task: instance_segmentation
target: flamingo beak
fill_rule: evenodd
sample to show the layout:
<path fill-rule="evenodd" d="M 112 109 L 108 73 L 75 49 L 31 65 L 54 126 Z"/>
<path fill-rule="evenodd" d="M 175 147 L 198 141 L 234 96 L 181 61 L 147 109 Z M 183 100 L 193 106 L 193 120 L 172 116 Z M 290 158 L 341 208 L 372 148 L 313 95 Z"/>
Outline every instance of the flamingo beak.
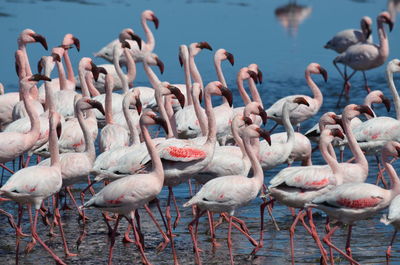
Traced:
<path fill-rule="evenodd" d="M 336 128 L 332 129 L 331 132 L 332 136 L 337 137 L 343 140 L 344 140 L 345 137 L 343 133 L 340 129 Z"/>
<path fill-rule="evenodd" d="M 42 59 L 43 61 L 42 57 L 38 62 L 37 65 L 38 72 L 40 75 L 43 69 L 42 64 Z M 16 66 L 17 75 L 19 75 L 19 66 L 16 62 L 15 66 Z"/>
<path fill-rule="evenodd" d="M 248 126 L 254 123 L 252 122 L 251 118 L 247 117 L 243 117 L 243 121 L 244 121 L 246 126 Z"/>
<path fill-rule="evenodd" d="M 384 22 L 388 24 L 389 28 L 390 33 L 393 29 L 394 25 L 393 21 L 389 18 L 388 17 L 384 17 Z"/>
<path fill-rule="evenodd" d="M 361 113 L 367 114 L 371 116 L 372 117 L 376 116 L 374 114 L 374 113 L 370 107 L 366 105 L 357 105 L 359 106 L 355 109 L 357 110 Z"/>
<path fill-rule="evenodd" d="M 263 75 L 262 71 L 258 69 L 258 75 L 257 73 L 259 82 L 261 85 L 263 81 Z"/>
<path fill-rule="evenodd" d="M 400 148 L 398 147 L 396 147 L 397 155 L 397 157 L 400 157 Z"/>
<path fill-rule="evenodd" d="M 180 54 L 178 56 L 180 65 L 182 68 L 183 64 L 183 60 Z"/>
<path fill-rule="evenodd" d="M 234 58 L 233 54 L 232 54 L 228 52 L 225 53 L 225 54 L 227 58 L 227 59 L 233 67 L 234 64 Z"/>
<path fill-rule="evenodd" d="M 73 42 L 78 52 L 80 51 L 80 40 L 78 38 L 74 37 L 72 38 L 73 40 Z"/>
<path fill-rule="evenodd" d="M 136 41 L 138 45 L 140 51 L 141 49 L 142 51 L 142 39 L 137 35 L 130 32 L 129 33 L 130 37 L 131 35 L 132 40 Z"/>
<path fill-rule="evenodd" d="M 309 106 L 309 104 L 305 98 L 303 97 L 298 97 L 294 99 L 293 102 L 293 103 L 302 104 L 308 106 Z"/>
<path fill-rule="evenodd" d="M 91 70 L 95 81 L 97 82 L 99 75 L 99 70 L 97 66 L 92 62 L 90 63 L 91 65 Z"/>
<path fill-rule="evenodd" d="M 319 67 L 320 73 L 323 77 L 325 82 L 327 82 L 328 76 L 327 72 L 324 68 L 320 67 L 320 69 Z"/>
<path fill-rule="evenodd" d="M 336 124 L 340 125 L 343 130 L 344 130 L 344 126 L 343 123 L 342 118 L 336 115 L 335 115 L 332 117 L 333 119 L 336 123 Z"/>
<path fill-rule="evenodd" d="M 62 62 L 61 61 L 61 59 L 60 55 L 56 54 L 57 53 L 52 53 L 51 56 L 52 56 L 54 61 Z"/>
<path fill-rule="evenodd" d="M 152 15 L 152 20 L 154 23 L 156 29 L 158 29 L 159 25 L 159 19 L 154 15 Z"/>
<path fill-rule="evenodd" d="M 198 48 L 203 49 L 207 49 L 211 51 L 212 51 L 212 47 L 210 46 L 208 42 L 199 42 L 197 46 Z"/>
<path fill-rule="evenodd" d="M 364 39 L 368 39 L 372 32 L 371 28 L 369 27 L 371 26 L 367 26 L 366 38 Z"/>
<path fill-rule="evenodd" d="M 264 138 L 271 147 L 271 140 L 269 131 L 265 130 L 261 128 L 258 128 L 256 129 L 257 131 L 260 135 L 260 137 Z"/>
<path fill-rule="evenodd" d="M 232 107 L 233 99 L 232 92 L 227 88 L 222 86 L 220 89 L 221 91 L 222 96 L 224 96 L 227 100 L 229 104 L 230 107 Z"/>
<path fill-rule="evenodd" d="M 254 81 L 257 85 L 258 83 L 258 77 L 256 73 L 254 71 L 248 70 L 247 72 Z"/>
<path fill-rule="evenodd" d="M 387 110 L 387 112 L 390 112 L 391 106 L 391 104 L 390 99 L 389 99 L 386 97 L 382 95 L 381 97 L 382 101 L 382 102 L 385 106 Z"/>
<path fill-rule="evenodd" d="M 267 121 L 267 117 L 268 119 L 266 111 L 260 106 L 258 107 L 259 109 L 259 114 L 262 119 L 263 123 L 264 127 Z"/>
<path fill-rule="evenodd" d="M 103 67 L 98 67 L 98 69 L 99 73 L 103 73 L 101 74 L 107 75 L 108 74 L 107 70 Z"/>
<path fill-rule="evenodd" d="M 126 48 L 131 49 L 131 48 L 130 44 L 126 41 L 125 40 L 121 42 L 121 46 L 122 48 Z"/>
<path fill-rule="evenodd" d="M 138 113 L 138 115 L 140 115 L 142 111 L 142 104 L 139 97 L 136 98 L 136 102 L 135 106 L 136 104 L 136 109 Z"/>
<path fill-rule="evenodd" d="M 165 119 L 161 117 L 157 116 L 153 118 L 156 123 L 162 126 L 166 133 L 167 134 L 169 133 L 167 124 Z"/>
<path fill-rule="evenodd" d="M 156 63 L 159 68 L 159 69 L 161 73 L 162 75 L 164 71 L 164 64 L 157 56 L 156 58 Z"/>
<path fill-rule="evenodd" d="M 201 105 L 203 98 L 203 93 L 201 89 L 200 88 L 199 98 L 199 102 Z"/>
<path fill-rule="evenodd" d="M 58 123 L 56 129 L 57 134 L 57 138 L 60 139 L 62 132 L 62 125 L 60 121 L 59 125 Z"/>
<path fill-rule="evenodd" d="M 35 34 L 32 36 L 35 41 L 41 43 L 41 45 L 46 49 L 44 50 L 48 50 L 48 48 L 47 43 L 45 37 L 39 34 Z"/>
<path fill-rule="evenodd" d="M 93 100 L 88 100 L 87 102 L 94 108 L 98 109 L 104 116 L 105 114 L 105 112 L 103 106 L 99 101 Z"/>
<path fill-rule="evenodd" d="M 35 74 L 33 75 L 27 80 L 32 81 L 39 81 L 41 80 L 46 81 L 50 81 L 52 80 L 48 77 L 44 75 L 39 74 Z"/>
<path fill-rule="evenodd" d="M 183 108 L 185 104 L 185 98 L 184 96 L 179 89 L 180 88 L 178 88 L 174 86 L 170 85 L 167 87 L 171 92 L 171 93 L 175 95 L 175 96 L 178 100 L 181 106 L 181 108 Z"/>

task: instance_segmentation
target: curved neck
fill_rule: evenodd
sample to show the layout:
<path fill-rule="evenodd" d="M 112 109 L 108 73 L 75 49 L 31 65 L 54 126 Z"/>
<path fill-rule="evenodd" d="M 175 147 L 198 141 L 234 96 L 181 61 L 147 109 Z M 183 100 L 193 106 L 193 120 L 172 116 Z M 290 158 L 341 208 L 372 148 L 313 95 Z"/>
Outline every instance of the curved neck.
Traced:
<path fill-rule="evenodd" d="M 263 107 L 263 103 L 258 90 L 256 85 L 253 79 L 251 78 L 248 79 L 249 88 L 253 101 L 255 101 L 261 104 L 262 108 Z"/>
<path fill-rule="evenodd" d="M 251 163 L 251 164 L 253 171 L 253 176 L 252 180 L 254 180 L 260 188 L 260 190 L 262 186 L 264 181 L 264 174 L 261 166 L 259 160 L 258 160 L 256 155 L 252 148 L 250 141 L 250 138 L 246 137 L 244 139 L 244 147 Z"/>
<path fill-rule="evenodd" d="M 160 81 L 154 72 L 148 64 L 144 58 L 143 63 L 144 70 L 149 79 L 149 81 L 154 89 L 156 89 L 156 88 L 160 82 Z"/>
<path fill-rule="evenodd" d="M 131 145 L 135 145 L 140 143 L 140 139 L 138 130 L 137 129 L 135 125 L 134 127 L 134 122 L 131 114 L 129 110 L 129 101 L 128 103 L 123 105 L 123 110 L 124 116 L 128 126 L 130 137 L 130 141 Z"/>
<path fill-rule="evenodd" d="M 67 86 L 67 81 L 66 76 L 62 62 L 56 61 L 56 65 L 58 70 L 59 76 L 60 91 L 61 90 L 65 90 Z"/>
<path fill-rule="evenodd" d="M 311 75 L 309 71 L 306 71 L 305 76 L 306 81 L 312 92 L 315 100 L 316 100 L 318 104 L 318 108 L 322 105 L 323 101 L 323 96 L 320 90 L 313 80 L 312 81 Z"/>
<path fill-rule="evenodd" d="M 123 93 L 125 93 L 129 91 L 129 86 L 127 78 L 121 67 L 119 63 L 120 53 L 120 51 L 117 47 L 114 51 L 113 63 L 118 76 L 120 78 L 122 86 Z"/>
<path fill-rule="evenodd" d="M 94 161 L 95 158 L 95 148 L 94 143 L 90 134 L 89 128 L 83 116 L 83 114 L 82 110 L 78 109 L 76 103 L 75 108 L 75 112 L 77 116 L 79 124 L 82 130 L 84 138 L 85 144 L 85 150 Z"/>
<path fill-rule="evenodd" d="M 245 149 L 243 141 L 239 134 L 238 129 L 238 127 L 232 123 L 231 126 L 232 135 L 234 139 L 236 144 L 237 144 L 241 151 L 243 155 L 243 159 L 244 158 L 248 157 L 247 153 Z"/>
<path fill-rule="evenodd" d="M 198 98 L 194 97 L 193 98 L 193 105 L 198 122 L 199 120 L 199 124 L 202 134 L 202 136 L 206 136 L 208 131 L 207 119 L 205 114 L 201 106 Z"/>
<path fill-rule="evenodd" d="M 355 158 L 356 163 L 361 165 L 362 167 L 368 171 L 368 163 L 363 152 L 358 144 L 356 139 L 351 129 L 351 119 L 343 115 L 342 114 L 343 124 L 344 130 L 348 140 L 348 144 Z"/>
<path fill-rule="evenodd" d="M 154 50 L 155 44 L 155 39 L 152 32 L 149 27 L 147 23 L 147 22 L 146 18 L 142 17 L 141 22 L 143 28 L 146 36 L 147 42 L 145 43 L 147 50 L 148 51 L 152 52 Z"/>
<path fill-rule="evenodd" d="M 68 49 L 65 49 L 63 56 L 67 71 L 67 79 L 75 84 L 76 84 L 76 79 L 75 81 L 74 73 L 71 61 L 69 56 Z"/>
<path fill-rule="evenodd" d="M 106 89 L 105 102 L 105 119 L 107 124 L 113 124 L 112 102 L 112 100 L 113 92 L 112 94 L 113 89 L 113 85 L 111 80 L 109 79 L 113 78 L 107 75 L 106 74 L 105 91 Z"/>
<path fill-rule="evenodd" d="M 82 93 L 82 96 L 86 97 L 90 97 L 89 91 L 85 78 L 85 73 L 86 71 L 83 66 L 79 66 L 78 71 L 78 76 L 80 81 Z"/>
<path fill-rule="evenodd" d="M 238 76 L 237 81 L 236 79 L 238 89 L 241 96 L 243 100 L 245 106 L 251 102 L 251 100 L 244 87 L 243 83 L 243 79 Z"/>
<path fill-rule="evenodd" d="M 33 100 L 29 98 L 29 90 L 26 90 L 23 86 L 22 90 L 23 88 L 22 94 L 23 92 L 23 98 L 25 106 L 25 108 L 29 117 L 31 124 L 30 134 L 33 134 L 33 137 L 34 139 L 36 135 L 36 139 L 33 141 L 36 141 L 40 133 L 40 123 L 38 115 L 33 104 Z"/>
<path fill-rule="evenodd" d="M 54 124 L 53 125 L 52 120 L 50 117 L 49 140 L 49 145 L 50 157 L 51 161 L 50 162 L 52 167 L 60 167 L 60 159 L 57 134 L 56 128 L 56 124 Z"/>
<path fill-rule="evenodd" d="M 287 142 L 290 146 L 289 150 L 290 149 L 292 149 L 294 145 L 295 139 L 295 137 L 294 130 L 290 121 L 289 110 L 289 104 L 290 103 L 286 102 L 283 107 L 283 125 L 287 134 Z"/>
<path fill-rule="evenodd" d="M 127 80 L 128 83 L 133 82 L 136 78 L 136 64 L 129 50 L 130 49 L 124 48 L 124 50 L 123 50 L 126 60 L 127 72 L 126 76 Z M 129 83 L 128 85 L 128 90 L 129 88 Z"/>
<path fill-rule="evenodd" d="M 169 95 L 165 97 L 164 103 L 168 118 L 169 121 L 175 138 L 178 138 L 177 128 L 176 123 L 176 121 L 172 105 L 172 100 L 171 95 Z"/>
<path fill-rule="evenodd" d="M 147 127 L 141 123 L 140 122 L 140 126 L 143 137 L 152 162 L 152 171 L 156 173 L 157 173 L 157 177 L 161 178 L 163 181 L 164 177 L 164 173 L 162 163 L 158 153 L 152 140 L 148 131 Z"/>
<path fill-rule="evenodd" d="M 22 51 L 24 55 L 24 62 L 26 74 L 30 76 L 31 75 L 32 75 L 31 67 L 30 66 L 29 59 L 27 54 L 26 45 L 26 44 L 22 42 L 18 44 L 18 49 Z M 21 77 L 19 78 L 21 79 L 25 76 Z"/>
<path fill-rule="evenodd" d="M 211 97 L 210 93 L 206 91 L 205 94 L 205 112 L 207 117 L 208 125 L 208 131 L 207 140 L 205 144 L 215 144 L 216 140 L 216 122 L 213 109 Z"/>
<path fill-rule="evenodd" d="M 386 73 L 387 80 L 390 90 L 392 94 L 393 99 L 396 113 L 396 116 L 397 120 L 400 120 L 400 98 L 394 83 L 393 78 L 393 72 L 389 70 L 387 70 Z"/>
<path fill-rule="evenodd" d="M 382 159 L 384 163 L 384 166 L 390 178 L 391 184 L 392 199 L 393 198 L 400 194 L 400 181 L 397 174 L 390 161 L 389 157 L 382 153 Z"/>
<path fill-rule="evenodd" d="M 384 27 L 383 22 L 379 21 L 378 21 L 377 25 L 378 29 L 378 34 L 380 43 L 379 48 L 379 52 L 381 56 L 382 60 L 383 58 L 382 63 L 384 62 L 389 54 L 389 44 Z"/>
<path fill-rule="evenodd" d="M 320 149 L 321 154 L 323 157 L 325 161 L 329 166 L 334 174 L 337 174 L 340 168 L 340 166 L 337 160 L 336 159 L 336 155 L 335 157 L 329 152 L 333 151 L 329 149 L 333 149 L 330 141 L 328 141 L 325 139 L 320 139 L 319 147 Z"/>
<path fill-rule="evenodd" d="M 227 87 L 227 84 L 222 71 L 221 63 L 221 59 L 217 57 L 214 57 L 214 67 L 215 67 L 218 79 L 223 85 L 225 87 Z M 228 104 L 228 102 L 224 96 L 223 99 L 223 104 Z"/>
<path fill-rule="evenodd" d="M 156 91 L 155 96 L 156 101 L 158 106 L 159 106 L 159 112 L 162 117 L 163 118 L 164 118 L 167 124 L 168 132 L 166 136 L 166 138 L 171 138 L 174 136 L 170 121 L 168 117 L 167 112 L 164 105 L 163 99 L 162 92 L 160 91 Z M 157 88 L 157 90 L 158 90 L 161 88 Z"/>
<path fill-rule="evenodd" d="M 190 72 L 189 57 L 187 56 L 186 55 L 184 59 L 183 57 L 183 64 L 185 77 L 186 93 L 187 97 L 186 95 L 187 100 L 186 105 L 189 106 L 193 104 L 193 100 L 191 91 L 192 89 L 191 85 L 192 87 Z"/>
<path fill-rule="evenodd" d="M 200 84 L 200 88 L 203 90 L 204 89 L 204 85 L 202 79 L 202 78 L 195 63 L 194 56 L 195 55 L 190 54 L 189 57 L 190 72 L 192 76 L 193 80 L 193 82 L 196 82 Z"/>

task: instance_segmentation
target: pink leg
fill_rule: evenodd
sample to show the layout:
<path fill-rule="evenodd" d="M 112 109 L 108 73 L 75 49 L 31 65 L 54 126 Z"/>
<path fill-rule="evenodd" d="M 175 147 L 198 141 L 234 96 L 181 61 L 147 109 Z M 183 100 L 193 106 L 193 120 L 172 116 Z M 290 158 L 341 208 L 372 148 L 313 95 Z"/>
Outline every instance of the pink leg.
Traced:
<path fill-rule="evenodd" d="M 386 260 L 389 265 L 389 262 L 391 254 L 391 249 L 394 241 L 396 237 L 397 231 L 397 229 L 395 229 L 395 230 L 392 237 L 390 244 L 388 247 L 388 248 L 386 252 Z"/>
<path fill-rule="evenodd" d="M 34 221 L 32 221 L 32 217 L 30 214 L 30 219 L 32 235 L 34 239 L 38 241 L 53 258 L 56 262 L 58 264 L 63 265 L 67 265 L 41 240 L 36 231 L 37 219 L 39 211 L 37 210 L 36 209 L 35 214 Z M 28 211 L 31 212 L 31 205 L 28 205 Z"/>
<path fill-rule="evenodd" d="M 327 215 L 325 228 L 326 234 L 329 234 L 331 230 L 330 225 L 329 216 L 328 217 Z M 333 250 L 329 245 L 330 264 L 331 263 L 333 265 L 334 263 Z"/>
<path fill-rule="evenodd" d="M 178 205 L 177 204 L 176 199 L 173 192 L 172 187 L 171 188 L 172 199 L 174 204 L 174 205 L 177 216 L 176 216 L 173 227 L 174 227 L 175 230 L 176 228 L 181 217 L 181 216 Z"/>
<path fill-rule="evenodd" d="M 24 165 L 25 168 L 28 167 L 31 159 L 31 156 L 29 155 L 28 154 L 27 159 Z"/>
<path fill-rule="evenodd" d="M 199 252 L 202 251 L 198 248 L 197 241 L 197 237 L 193 228 L 193 226 L 206 211 L 199 212 L 201 211 L 197 210 L 197 214 L 193 220 L 189 223 L 188 228 L 192 238 L 194 251 L 195 253 L 195 258 L 196 264 L 200 265 L 201 263 L 200 256 Z"/>
<path fill-rule="evenodd" d="M 264 225 L 264 212 L 265 208 L 269 203 L 269 202 L 265 200 L 260 206 L 260 233 L 259 242 L 257 246 L 255 247 L 251 253 L 251 255 L 255 255 L 258 251 L 259 250 L 263 247 L 263 243 Z"/>
<path fill-rule="evenodd" d="M 214 248 L 219 247 L 220 245 L 217 241 L 215 237 L 215 234 L 213 220 L 213 213 L 209 211 L 207 211 L 208 218 L 210 231 L 212 246 Z"/>
<path fill-rule="evenodd" d="M 233 244 L 232 243 L 231 235 L 232 229 L 232 216 L 229 216 L 228 225 L 228 238 L 227 240 L 228 248 L 230 256 L 230 261 L 232 265 L 234 264 L 233 254 L 232 247 Z"/>
<path fill-rule="evenodd" d="M 254 246 L 258 246 L 258 242 L 251 237 L 250 234 L 244 230 L 238 225 L 233 222 L 232 221 L 232 225 L 248 239 L 250 243 Z M 225 219 L 228 223 L 229 221 L 229 217 L 224 213 L 222 214 L 221 214 Z M 243 223 L 246 228 L 246 229 L 248 232 L 247 226 Z M 231 219 L 234 220 L 233 216 Z M 239 218 L 238 220 L 240 220 Z"/>
<path fill-rule="evenodd" d="M 163 214 L 160 206 L 159 199 L 156 197 L 154 200 L 156 204 L 157 208 L 163 222 L 164 226 L 167 232 L 168 229 L 166 221 Z"/>
<path fill-rule="evenodd" d="M 148 205 L 144 205 L 144 207 L 147 212 L 154 223 L 158 229 L 162 236 L 164 240 L 164 242 L 159 244 L 158 248 L 157 246 L 157 251 L 159 251 L 159 252 L 165 249 L 165 248 L 168 244 L 170 241 L 168 237 L 165 232 L 164 232 L 159 224 L 156 219 L 150 208 L 149 209 Z M 175 256 L 174 259 L 175 261 Z"/>
<path fill-rule="evenodd" d="M 376 183 L 377 186 L 379 183 L 379 181 L 382 181 L 382 185 L 383 184 L 385 189 L 388 189 L 389 187 L 387 183 L 383 174 L 384 171 L 379 160 L 379 158 L 380 157 L 376 156 L 376 159 L 378 167 L 378 173 Z"/>
<path fill-rule="evenodd" d="M 137 246 L 138 247 L 142 257 L 142 262 L 145 264 L 151 264 L 147 258 L 145 254 L 144 249 L 140 241 L 140 237 L 136 227 L 133 221 L 135 217 L 133 212 L 132 211 L 130 218 L 128 218 L 128 220 L 130 223 L 132 227 L 134 232 L 135 242 Z"/>
<path fill-rule="evenodd" d="M 171 219 L 172 219 L 170 211 L 171 196 L 173 196 L 172 187 L 168 187 L 168 191 L 169 190 L 167 203 L 166 212 L 165 217 L 166 215 L 167 225 L 168 229 L 167 230 L 171 245 L 172 252 L 175 253 L 174 236 L 172 230 Z"/>
<path fill-rule="evenodd" d="M 352 252 L 350 247 L 351 243 L 352 226 L 353 225 L 349 225 L 348 229 L 348 233 L 346 243 L 346 252 L 348 256 L 352 258 Z M 352 265 L 352 263 L 350 260 L 350 264 Z"/>
<path fill-rule="evenodd" d="M 113 248 L 115 243 L 115 239 L 117 230 L 120 220 L 123 217 L 119 215 L 118 216 L 114 226 L 114 229 L 112 230 L 111 239 L 109 250 L 109 255 L 108 264 L 110 265 L 112 264 Z"/>
<path fill-rule="evenodd" d="M 312 232 L 311 234 L 315 241 L 317 245 L 321 252 L 322 258 L 322 264 L 327 264 L 327 253 L 322 244 L 318 235 L 315 225 L 313 221 L 312 210 L 313 209 L 309 208 L 307 210 L 310 226 L 311 232 Z"/>
<path fill-rule="evenodd" d="M 58 207 L 57 203 L 59 198 L 58 192 L 55 199 L 55 207 L 54 211 L 55 217 L 57 220 L 59 225 L 61 237 L 62 237 L 64 250 L 65 255 L 69 257 L 76 256 L 78 255 L 73 253 L 72 253 L 69 251 L 65 236 L 62 226 L 61 218 Z"/>
<path fill-rule="evenodd" d="M 129 237 L 129 233 L 130 233 L 132 227 L 131 226 L 129 222 L 126 230 L 124 234 L 124 236 L 122 240 L 123 243 L 134 243 L 134 241 Z"/>
<path fill-rule="evenodd" d="M 291 257 L 292 263 L 293 265 L 295 264 L 294 259 L 294 240 L 295 228 L 302 215 L 304 215 L 304 214 L 303 210 L 299 210 L 299 211 L 296 217 L 293 222 L 289 231 L 290 231 L 290 241 Z"/>
<path fill-rule="evenodd" d="M 2 163 L 0 163 L 0 167 L 1 167 L 6 170 L 12 174 L 16 173 L 15 172 L 7 167 Z"/>
<path fill-rule="evenodd" d="M 69 185 L 67 188 L 66 186 L 66 191 L 67 191 L 73 203 L 77 210 L 81 220 L 82 219 L 84 218 L 82 211 L 78 208 L 80 207 L 78 206 L 73 194 L 71 190 L 71 188 Z M 86 220 L 88 220 L 88 217 L 85 216 Z"/>
<path fill-rule="evenodd" d="M 145 248 L 144 239 L 143 232 L 142 234 L 140 222 L 140 217 L 138 209 L 137 208 L 134 212 L 135 218 L 137 225 L 137 229 L 140 239 L 140 243 L 142 244 L 143 248 Z"/>

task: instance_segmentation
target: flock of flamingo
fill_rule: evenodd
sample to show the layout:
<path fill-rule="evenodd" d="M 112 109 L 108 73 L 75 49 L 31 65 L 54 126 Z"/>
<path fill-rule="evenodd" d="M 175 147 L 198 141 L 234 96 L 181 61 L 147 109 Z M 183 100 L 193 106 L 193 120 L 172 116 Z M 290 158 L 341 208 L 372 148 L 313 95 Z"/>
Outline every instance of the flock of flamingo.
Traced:
<path fill-rule="evenodd" d="M 395 59 L 387 64 L 386 75 L 396 111 L 396 118 L 376 116 L 371 104 L 384 104 L 390 112 L 390 101 L 380 90 L 370 91 L 364 71 L 384 65 L 389 53 L 389 46 L 384 24 L 394 25 L 388 12 L 382 12 L 376 17 L 379 44 L 374 44 L 370 38 L 372 21 L 368 16 L 361 19 L 361 30 L 346 30 L 338 33 L 324 47 L 340 53 L 333 61 L 344 80 L 342 94 L 349 94 L 351 74 L 347 74 L 346 67 L 363 72 L 367 96 L 363 105 L 348 104 L 340 115 L 330 112 L 323 114 L 318 124 L 304 134 L 292 128 L 317 114 L 323 102 L 323 95 L 311 75 L 320 75 L 327 81 L 327 71 L 316 63 L 310 63 L 305 70 L 305 79 L 313 95 L 293 95 L 282 98 L 266 109 L 256 86 L 262 82 L 262 73 L 254 63 L 239 70 L 236 82 L 244 107 L 232 106 L 232 92 L 227 87 L 220 63 L 226 60 L 234 65 L 234 56 L 225 49 L 216 50 L 213 63 L 219 80 L 204 85 L 194 58 L 204 49 L 213 50 L 206 41 L 179 46 L 179 60 L 183 68 L 185 80 L 184 84 L 171 84 L 160 79 L 151 67 L 157 65 L 162 74 L 165 66 L 154 52 L 155 38 L 147 22 L 152 21 L 157 29 L 160 21 L 151 10 L 142 12 L 141 22 L 146 36 L 145 42 L 129 28 L 121 31 L 120 36 L 95 54 L 113 64 L 95 65 L 89 57 L 80 58 L 77 79 L 68 52 L 74 45 L 79 52 L 80 40 L 71 34 L 66 34 L 60 46 L 52 48 L 50 55 L 41 57 L 36 74 L 32 74 L 26 44 L 39 42 L 47 50 L 46 39 L 31 29 L 22 30 L 18 38 L 18 49 L 15 53 L 16 72 L 19 78 L 19 91 L 0 95 L 0 166 L 12 174 L 0 189 L 0 202 L 13 201 L 18 205 L 17 218 L 0 207 L 0 212 L 6 216 L 16 235 L 16 265 L 19 261 L 21 237 L 30 237 L 22 231 L 22 216 L 27 207 L 31 228 L 31 241 L 26 245 L 25 252 L 29 253 L 38 241 L 58 264 L 67 264 L 44 241 L 36 231 L 40 214 L 50 228 L 50 235 L 58 225 L 66 257 L 77 255 L 70 252 L 61 221 L 59 191 L 66 190 L 84 227 L 77 241 L 78 246 L 84 239 L 91 224 L 84 212 L 93 208 L 100 210 L 109 231 L 110 242 L 108 264 L 112 263 L 113 249 L 120 221 L 125 217 L 129 225 L 123 237 L 124 242 L 135 242 L 144 264 L 152 264 L 146 255 L 145 241 L 138 210 L 144 208 L 163 237 L 156 250 L 162 251 L 170 244 L 174 264 L 180 264 L 174 244 L 174 229 L 178 226 L 182 207 L 176 203 L 173 188 L 188 181 L 191 199 L 182 206 L 191 208 L 193 219 L 188 225 L 197 264 L 202 264 L 198 242 L 197 228 L 201 216 L 207 215 L 213 247 L 219 247 L 214 232 L 222 221 L 228 222 L 227 240 L 231 264 L 234 263 L 232 228 L 237 229 L 255 247 L 250 255 L 255 255 L 264 245 L 264 211 L 266 207 L 273 221 L 273 203 L 280 203 L 290 208 L 294 219 L 290 231 L 291 263 L 295 264 L 294 249 L 295 226 L 300 222 L 315 242 L 321 254 L 320 264 L 334 264 L 336 251 L 352 264 L 359 264 L 352 255 L 350 242 L 354 223 L 376 215 L 388 207 L 390 212 L 380 220 L 395 227 L 395 231 L 387 253 L 387 262 L 400 222 L 400 181 L 391 161 L 400 155 L 400 101 L 393 79 L 393 73 L 400 72 L 400 60 Z M 261 196 L 259 239 L 254 239 L 244 221 L 234 216 L 235 210 L 248 204 Z M 375 184 L 365 183 L 369 168 L 366 155 L 375 155 L 380 170 Z M 349 225 L 345 251 L 333 244 L 331 238 L 342 224 Z M 313 221 L 314 207 L 326 213 L 326 236 L 320 237 Z M 150 86 L 133 86 L 138 62 L 143 64 Z M 313 165 L 311 158 L 311 141 L 316 141 L 326 165 Z M 264 184 L 264 171 L 285 163 L 289 165 Z M 77 203 L 70 186 L 87 182 L 88 186 L 80 193 L 81 205 Z M 151 136 L 148 127 L 158 124 L 165 130 L 165 137 Z M 165 185 L 169 192 L 164 212 L 157 197 Z M 343 151 L 347 145 L 354 157 L 351 161 L 343 162 Z M 15 172 L 5 164 L 19 158 L 19 170 Z M 149 203 L 157 205 L 161 225 L 150 209 Z M 277 124 L 269 131 L 262 128 L 269 118 Z M 191 180 L 203 185 L 195 195 L 191 188 Z M 103 182 L 104 186 L 95 194 L 92 184 Z M 212 96 L 222 98 L 221 105 L 213 106 Z M 286 132 L 272 133 L 273 129 L 282 124 Z M 339 147 L 341 154 L 338 161 L 333 147 Z M 171 203 L 177 215 L 173 222 L 171 214 Z M 214 223 L 214 213 L 220 214 L 220 222 Z M 36 165 L 30 166 L 32 155 L 37 157 Z M 55 66 L 58 71 L 58 78 L 51 78 Z M 93 194 L 89 201 L 85 198 L 87 190 Z M 344 73 L 338 68 L 338 63 L 345 65 Z M 302 166 L 290 166 L 295 161 L 300 161 Z M 390 183 L 385 179 L 384 172 L 390 177 Z M 251 94 L 246 93 L 245 80 Z M 39 80 L 45 83 L 38 87 Z M 362 113 L 366 119 L 358 118 Z"/>

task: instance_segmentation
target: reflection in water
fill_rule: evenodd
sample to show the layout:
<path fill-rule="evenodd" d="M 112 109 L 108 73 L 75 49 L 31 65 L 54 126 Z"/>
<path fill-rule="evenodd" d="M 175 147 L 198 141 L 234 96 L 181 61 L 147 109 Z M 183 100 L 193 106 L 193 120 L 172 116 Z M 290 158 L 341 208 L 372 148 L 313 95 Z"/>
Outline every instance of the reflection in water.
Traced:
<path fill-rule="evenodd" d="M 396 21 L 396 17 L 398 12 L 400 12 L 400 0 L 388 0 L 387 9 L 390 15 L 394 23 Z"/>
<path fill-rule="evenodd" d="M 308 18 L 312 11 L 312 8 L 308 6 L 298 5 L 296 1 L 292 1 L 287 4 L 283 6 L 279 7 L 275 9 L 275 15 L 279 21 L 288 32 L 291 37 L 296 36 L 298 29 L 299 25 L 307 18 Z"/>

